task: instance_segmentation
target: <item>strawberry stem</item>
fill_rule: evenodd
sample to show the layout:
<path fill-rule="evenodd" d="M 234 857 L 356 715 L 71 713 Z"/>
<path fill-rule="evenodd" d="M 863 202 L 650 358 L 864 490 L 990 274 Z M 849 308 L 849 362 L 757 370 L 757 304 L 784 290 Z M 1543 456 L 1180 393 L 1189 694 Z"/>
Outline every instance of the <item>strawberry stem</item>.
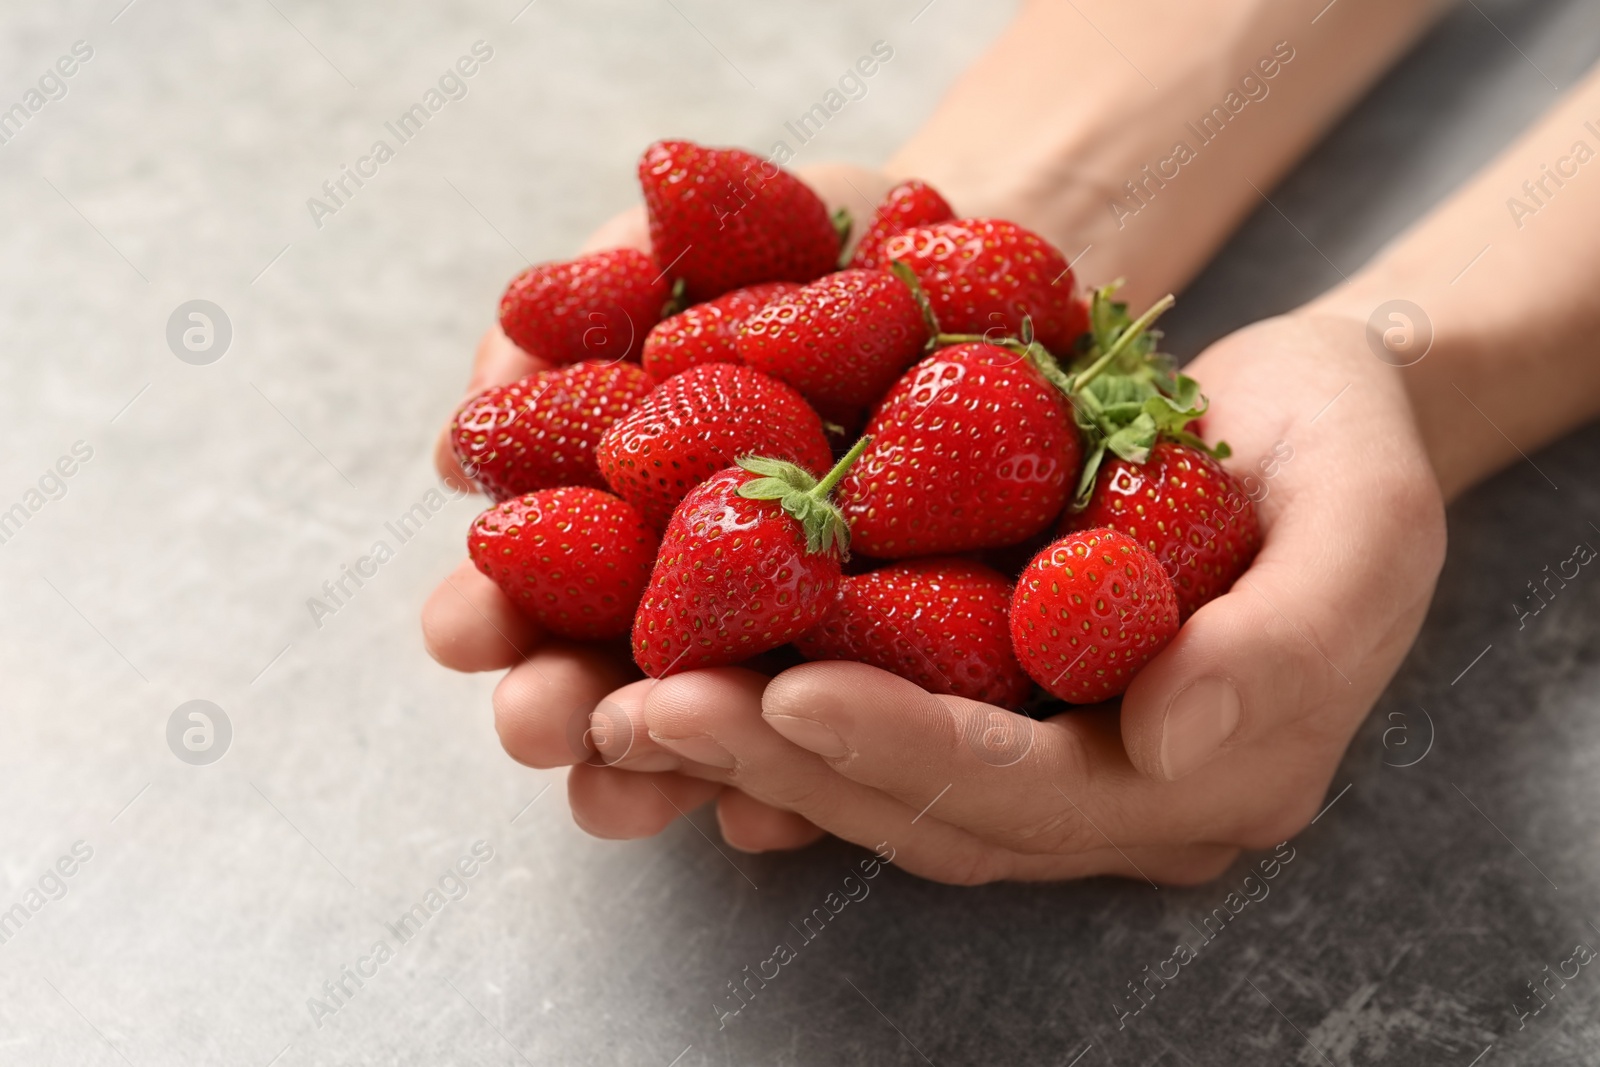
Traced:
<path fill-rule="evenodd" d="M 1081 390 L 1108 365 L 1125 351 L 1141 335 L 1149 328 L 1159 316 L 1176 303 L 1173 294 L 1168 294 L 1149 308 L 1126 328 L 1111 347 L 1092 364 L 1072 379 L 1071 391 L 1075 393 Z"/>
<path fill-rule="evenodd" d="M 850 468 L 870 444 L 872 439 L 870 436 L 862 436 L 851 448 L 816 485 L 806 494 L 817 500 L 826 500 L 830 492 L 848 472 Z"/>
<path fill-rule="evenodd" d="M 923 320 L 929 334 L 929 349 L 950 342 L 945 342 L 927 294 L 913 270 L 903 260 L 892 260 L 888 269 L 908 287 L 922 315 Z"/>

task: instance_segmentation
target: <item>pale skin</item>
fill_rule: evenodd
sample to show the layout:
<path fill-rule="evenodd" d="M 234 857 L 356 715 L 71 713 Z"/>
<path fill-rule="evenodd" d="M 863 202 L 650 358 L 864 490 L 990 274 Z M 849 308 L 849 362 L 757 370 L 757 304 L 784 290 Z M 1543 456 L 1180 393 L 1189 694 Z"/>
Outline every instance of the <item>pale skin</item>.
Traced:
<path fill-rule="evenodd" d="M 1516 144 L 1349 281 L 1303 308 L 1225 337 L 1188 365 L 1213 401 L 1204 432 L 1233 446 L 1229 465 L 1256 494 L 1265 541 L 1257 559 L 1232 590 L 1201 609 L 1116 704 L 1078 710 L 1036 723 L 857 664 L 809 663 L 771 678 L 739 668 L 694 671 L 660 681 L 641 680 L 624 650 L 549 643 L 466 561 L 430 597 L 422 621 L 430 652 L 455 670 L 509 670 L 494 695 L 497 728 L 509 754 L 532 767 L 570 766 L 569 799 L 577 823 L 602 838 L 648 837 L 685 812 L 713 801 L 726 842 L 749 851 L 798 848 L 826 834 L 894 851 L 894 862 L 927 878 L 958 884 L 1110 874 L 1184 884 L 1218 876 L 1242 849 L 1269 847 L 1301 830 L 1318 811 L 1345 747 L 1415 641 L 1445 554 L 1445 501 L 1599 413 L 1600 163 L 1564 165 L 1576 175 L 1522 192 L 1584 140 L 1600 149 L 1600 71 L 1576 87 Z M 1436 3 L 1344 0 L 1312 26 L 1297 5 L 1215 0 L 1145 11 L 1144 3 L 1032 3 L 882 173 L 842 167 L 800 168 L 824 197 L 861 215 L 896 179 L 917 174 L 941 189 L 960 212 L 1014 218 L 1057 242 L 1091 283 L 1124 275 L 1135 306 L 1182 285 L 1316 136 L 1431 22 Z M 1119 229 L 1107 195 L 1171 150 L 1175 132 L 1284 39 L 1296 50 L 1261 102 Z M 1365 327 L 1375 307 L 1395 297 L 1414 301 L 1432 321 L 1434 342 L 1422 361 L 1401 368 L 1374 357 Z M 538 368 L 495 329 L 481 342 L 469 392 Z M 599 229 L 590 248 L 645 243 L 642 212 L 635 208 Z M 440 471 L 461 477 L 442 441 Z M 1512 195 L 1538 210 L 1510 212 Z M 1075 64 L 1045 63 L 1071 49 Z"/>

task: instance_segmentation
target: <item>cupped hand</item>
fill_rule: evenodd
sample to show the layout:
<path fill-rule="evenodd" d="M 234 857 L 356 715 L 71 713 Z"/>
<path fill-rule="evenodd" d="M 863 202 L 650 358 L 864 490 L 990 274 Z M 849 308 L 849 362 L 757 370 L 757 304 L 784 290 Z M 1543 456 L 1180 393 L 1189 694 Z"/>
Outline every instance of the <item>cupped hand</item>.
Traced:
<path fill-rule="evenodd" d="M 1205 432 L 1234 446 L 1230 466 L 1256 500 L 1264 535 L 1259 556 L 1231 590 L 1195 613 L 1169 647 L 1142 671 L 1119 704 L 1070 711 L 1039 723 L 971 700 L 933 695 L 893 675 L 858 664 L 815 662 L 772 678 L 739 669 L 705 670 L 628 686 L 605 700 L 596 743 L 609 768 L 579 768 L 572 794 L 577 819 L 596 832 L 624 837 L 656 826 L 637 808 L 670 798 L 651 781 L 618 784 L 624 767 L 725 789 L 760 806 L 764 818 L 737 825 L 729 840 L 750 849 L 789 847 L 807 840 L 804 824 L 895 855 L 895 862 L 931 879 L 964 884 L 1003 879 L 1058 879 L 1106 873 L 1173 883 L 1207 880 L 1225 869 L 1239 849 L 1269 847 L 1302 829 L 1324 804 L 1328 784 L 1350 739 L 1407 652 L 1423 620 L 1444 555 L 1443 503 L 1397 372 L 1368 352 L 1361 323 L 1293 315 L 1259 324 L 1218 342 L 1188 368 L 1213 399 Z"/>
<path fill-rule="evenodd" d="M 761 847 L 798 847 L 823 833 L 794 814 L 769 807 L 713 782 L 676 773 L 680 758 L 656 752 L 657 773 L 651 773 L 643 743 L 630 765 L 642 773 L 624 773 L 605 766 L 595 755 L 596 740 L 612 717 L 605 696 L 640 675 L 624 646 L 582 646 L 550 641 L 468 559 L 434 589 L 422 611 L 423 635 L 430 654 L 445 667 L 470 672 L 510 669 L 494 693 L 495 724 L 507 752 L 522 763 L 539 768 L 575 766 L 571 787 L 575 813 L 594 832 L 608 836 L 640 836 L 657 832 L 679 815 L 721 794 L 718 811 L 730 840 L 760 842 Z M 844 165 L 825 165 L 797 170 L 832 210 L 845 207 L 856 220 L 855 234 L 862 232 L 876 205 L 895 182 L 881 173 Z M 495 324 L 479 341 L 464 398 L 551 366 L 547 362 L 518 348 Z M 589 252 L 618 247 L 650 248 L 644 206 L 635 205 L 600 226 L 578 251 Z M 475 491 L 453 454 L 448 421 L 435 444 L 435 466 L 448 484 Z M 614 752 L 623 746 L 614 729 L 608 739 Z"/>

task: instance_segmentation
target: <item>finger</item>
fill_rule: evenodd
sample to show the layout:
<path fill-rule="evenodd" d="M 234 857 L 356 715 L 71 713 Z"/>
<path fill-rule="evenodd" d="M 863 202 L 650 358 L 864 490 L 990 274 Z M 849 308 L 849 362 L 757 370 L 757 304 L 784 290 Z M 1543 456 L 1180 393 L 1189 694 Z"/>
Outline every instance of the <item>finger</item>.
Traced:
<path fill-rule="evenodd" d="M 617 248 L 634 248 L 649 253 L 651 249 L 647 217 L 644 206 L 641 202 L 612 217 L 595 230 L 580 248 L 580 255 Z"/>
<path fill-rule="evenodd" d="M 1173 642 L 1138 675 L 1122 701 L 1122 735 L 1131 760 L 1146 776 L 1163 781 L 1181 780 L 1229 751 L 1236 751 L 1291 725 L 1324 741 L 1347 742 L 1378 690 L 1397 667 L 1421 623 L 1432 593 L 1432 582 L 1396 582 L 1396 575 L 1436 575 L 1443 550 L 1441 517 L 1436 496 L 1389 488 L 1363 476 L 1359 445 L 1323 462 L 1312 447 L 1302 448 L 1269 500 L 1266 538 L 1256 561 L 1228 593 L 1205 606 L 1186 623 Z"/>
<path fill-rule="evenodd" d="M 1207 828 L 1193 813 L 1171 803 L 1178 791 L 1149 782 L 1134 772 L 1123 751 L 1114 708 L 1084 709 L 1041 722 L 966 698 L 932 694 L 896 675 L 856 663 L 812 663 L 791 669 L 772 681 L 763 697 L 763 720 L 794 743 L 816 753 L 845 778 L 872 787 L 999 846 L 1022 853 L 1074 854 L 1151 844 L 1178 844 L 1203 839 Z"/>
<path fill-rule="evenodd" d="M 568 779 L 568 801 L 574 820 L 581 829 L 596 837 L 611 839 L 637 839 L 658 834 L 679 817 L 712 800 L 724 788 L 715 784 L 670 773 L 635 773 L 581 763 L 570 768 Z"/>
<path fill-rule="evenodd" d="M 725 788 L 718 797 L 717 808 L 718 822 L 725 842 L 735 849 L 753 853 L 767 851 L 792 850 L 805 847 L 826 836 L 825 831 L 797 814 L 762 803 L 737 788 Z"/>
<path fill-rule="evenodd" d="M 842 778 L 815 755 L 786 741 L 761 720 L 761 691 L 767 680 L 760 675 L 734 668 L 691 671 L 658 681 L 646 697 L 645 714 L 650 731 L 660 745 L 716 769 L 724 783 L 736 786 L 764 804 L 792 811 L 836 836 L 873 849 L 887 843 L 897 856 L 895 861 L 912 872 L 943 881 L 974 884 L 1013 876 L 1012 856 L 934 818 L 917 818 L 919 812 L 895 799 Z"/>
<path fill-rule="evenodd" d="M 630 699 L 619 687 L 638 675 L 627 657 L 607 646 L 554 643 L 542 647 L 508 673 L 496 688 L 493 698 L 495 725 L 503 747 L 513 759 L 530 766 L 544 768 L 570 765 L 592 759 L 594 751 L 589 739 L 591 716 L 601 701 Z"/>
<path fill-rule="evenodd" d="M 516 381 L 540 370 L 551 369 L 551 364 L 518 348 L 504 333 L 496 322 L 481 338 L 475 353 L 472 371 L 463 396 L 463 401 L 490 387 Z M 455 455 L 452 441 L 454 416 L 453 411 L 436 441 L 434 460 L 436 468 L 447 484 L 473 491 L 477 488 L 465 475 Z"/>
<path fill-rule="evenodd" d="M 544 638 L 538 626 L 519 611 L 508 597 L 468 559 L 462 562 L 430 595 L 422 611 L 422 625 L 425 647 L 437 662 L 456 671 L 473 672 L 501 669 L 522 661 Z"/>

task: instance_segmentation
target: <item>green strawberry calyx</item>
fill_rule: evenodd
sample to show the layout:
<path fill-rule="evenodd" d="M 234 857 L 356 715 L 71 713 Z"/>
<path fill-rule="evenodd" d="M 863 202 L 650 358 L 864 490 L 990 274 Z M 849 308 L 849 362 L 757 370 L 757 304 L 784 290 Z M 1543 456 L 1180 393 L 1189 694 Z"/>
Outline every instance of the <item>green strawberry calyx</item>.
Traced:
<path fill-rule="evenodd" d="M 853 217 L 847 208 L 841 207 L 830 214 L 830 222 L 839 242 L 839 253 L 837 262 L 841 268 L 846 264 L 845 250 L 848 246 L 850 234 L 853 228 Z"/>
<path fill-rule="evenodd" d="M 872 441 L 870 436 L 862 436 L 820 481 L 795 463 L 768 457 L 750 455 L 738 458 L 735 463 L 745 470 L 761 476 L 738 486 L 737 494 L 748 499 L 777 501 L 782 510 L 800 523 L 806 535 L 807 553 L 818 554 L 836 549 L 841 559 L 848 556 L 849 530 L 842 513 L 829 494 Z"/>
<path fill-rule="evenodd" d="M 1024 319 L 1020 338 L 995 339 L 983 336 L 941 335 L 937 340 L 940 345 L 977 341 L 995 344 L 1025 356 L 1036 369 L 1071 401 L 1076 422 L 1086 441 L 1085 461 L 1072 503 L 1073 511 L 1086 507 L 1107 451 L 1132 463 L 1146 463 L 1158 439 L 1181 442 L 1220 459 L 1232 454 L 1225 441 L 1211 447 L 1186 427 L 1206 412 L 1208 404 L 1195 380 L 1181 373 L 1173 356 L 1159 350 L 1160 331 L 1151 328 L 1157 318 L 1175 303 L 1168 294 L 1135 319 L 1124 303 L 1111 299 L 1121 281 L 1096 289 L 1090 299 L 1090 328 L 1081 351 L 1067 368 L 1033 339 L 1031 320 Z"/>
<path fill-rule="evenodd" d="M 912 268 L 902 260 L 897 259 L 890 262 L 889 271 L 908 287 L 920 311 L 929 336 L 927 348 L 930 351 L 937 346 L 942 335 L 934 310 L 923 286 Z"/>

